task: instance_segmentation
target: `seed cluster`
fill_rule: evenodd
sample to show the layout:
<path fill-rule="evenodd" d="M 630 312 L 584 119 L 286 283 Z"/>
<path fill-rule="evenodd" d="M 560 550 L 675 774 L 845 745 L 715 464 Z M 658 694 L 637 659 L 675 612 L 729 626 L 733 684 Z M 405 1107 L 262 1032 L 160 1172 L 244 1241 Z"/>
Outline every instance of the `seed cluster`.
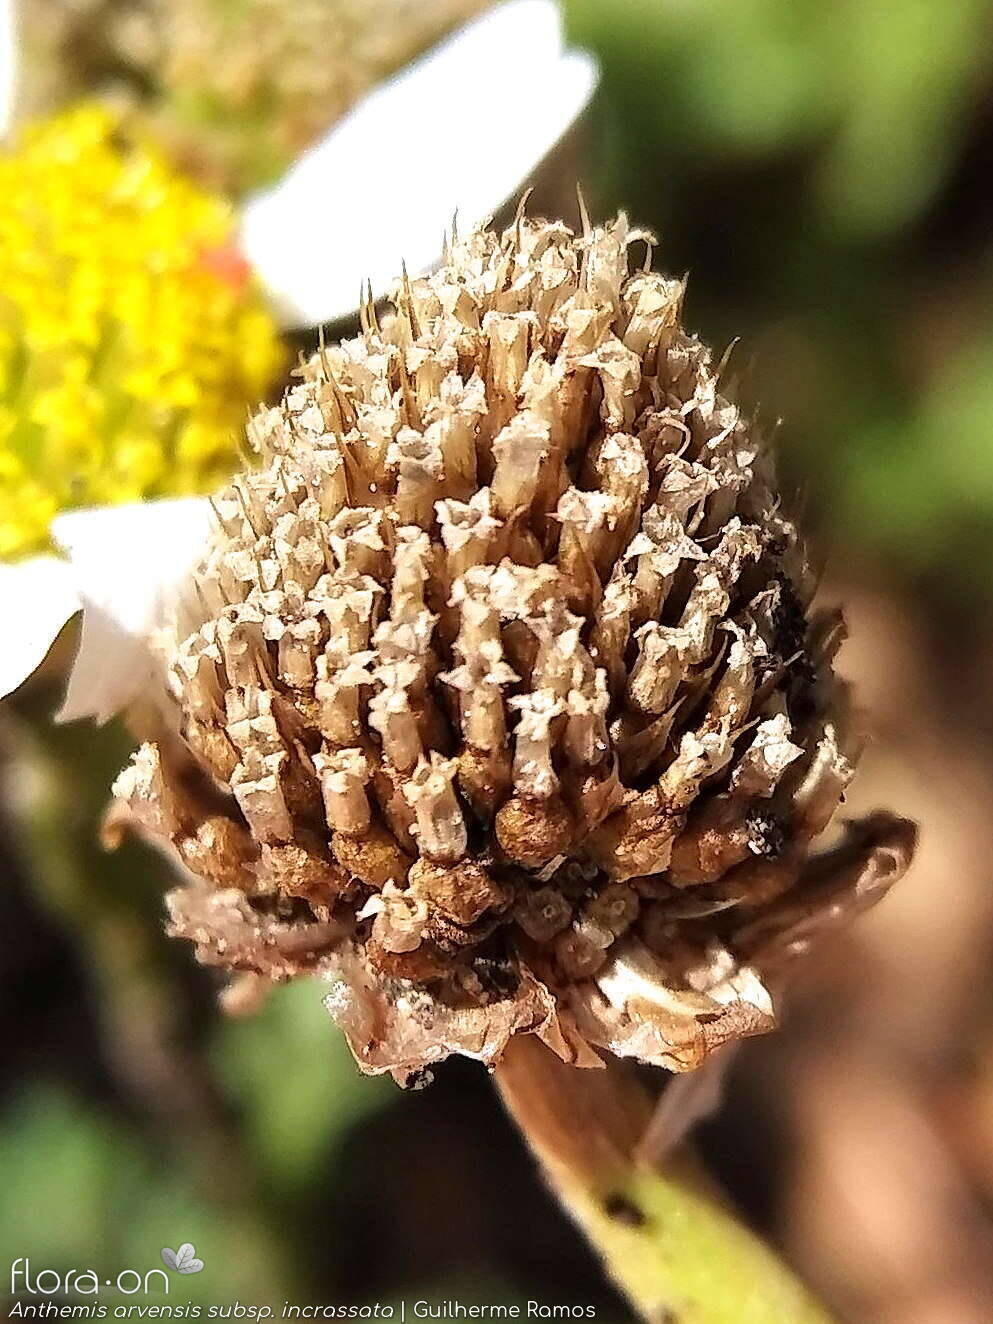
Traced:
<path fill-rule="evenodd" d="M 809 844 L 827 826 L 852 775 L 856 752 L 844 694 L 829 665 L 842 633 L 836 617 L 807 614 L 813 586 L 793 526 L 780 509 L 761 432 L 720 391 L 721 364 L 682 325 L 684 284 L 650 271 L 651 241 L 620 219 L 582 234 L 521 216 L 503 235 L 484 229 L 452 243 L 434 276 L 399 282 L 388 319 L 365 307 L 361 336 L 314 355 L 279 407 L 260 411 L 248 431 L 261 463 L 216 499 L 217 533 L 167 652 L 180 734 L 143 747 L 115 790 L 135 821 L 177 848 L 193 878 L 170 898 L 173 931 L 194 941 L 203 960 L 281 978 L 312 968 L 333 981 L 328 1003 L 363 1067 L 406 1076 L 454 1051 L 493 1061 L 514 1031 L 536 1031 L 568 1060 L 592 1066 L 599 1048 L 684 1070 L 729 1038 L 770 1028 L 774 1011 L 762 973 L 805 946 L 815 925 L 875 898 L 899 869 L 907 843 L 884 817 L 855 828 L 834 854 L 808 863 Z M 644 267 L 631 270 L 632 247 L 648 250 Z"/>

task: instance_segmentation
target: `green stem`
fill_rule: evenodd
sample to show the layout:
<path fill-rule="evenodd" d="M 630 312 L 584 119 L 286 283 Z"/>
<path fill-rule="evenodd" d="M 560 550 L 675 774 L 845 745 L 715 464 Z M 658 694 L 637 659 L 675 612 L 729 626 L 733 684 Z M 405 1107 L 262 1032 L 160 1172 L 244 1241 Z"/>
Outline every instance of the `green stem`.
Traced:
<path fill-rule="evenodd" d="M 789 1271 L 716 1197 L 705 1177 L 688 1158 L 679 1158 L 658 1171 L 636 1155 L 652 1112 L 652 1101 L 622 1063 L 612 1061 L 604 1071 L 577 1069 L 564 1064 L 533 1036 L 516 1036 L 497 1069 L 496 1080 L 505 1103 L 536 1156 L 552 1189 L 604 1260 L 607 1271 L 643 1318 L 654 1324 L 830 1324 L 830 1318 Z"/>

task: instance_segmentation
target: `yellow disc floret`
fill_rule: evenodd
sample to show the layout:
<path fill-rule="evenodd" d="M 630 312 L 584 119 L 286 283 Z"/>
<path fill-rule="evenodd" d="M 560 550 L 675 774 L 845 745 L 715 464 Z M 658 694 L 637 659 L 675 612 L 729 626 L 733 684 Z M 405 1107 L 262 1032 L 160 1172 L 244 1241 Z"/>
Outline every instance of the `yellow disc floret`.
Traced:
<path fill-rule="evenodd" d="M 212 490 L 231 470 L 247 407 L 266 394 L 282 364 L 283 349 L 251 276 L 230 247 L 234 219 L 228 206 L 180 176 L 154 148 L 125 130 L 115 116 L 98 107 L 82 106 L 25 131 L 17 148 L 0 156 L 0 557 L 16 556 L 46 546 L 51 517 L 61 509 Z"/>

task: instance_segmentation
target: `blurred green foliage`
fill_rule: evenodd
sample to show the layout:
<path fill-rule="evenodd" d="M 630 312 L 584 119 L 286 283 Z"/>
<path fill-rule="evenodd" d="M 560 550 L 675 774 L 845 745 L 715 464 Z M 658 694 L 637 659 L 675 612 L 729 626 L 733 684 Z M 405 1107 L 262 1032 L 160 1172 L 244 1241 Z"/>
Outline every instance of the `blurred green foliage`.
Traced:
<path fill-rule="evenodd" d="M 991 591 L 993 580 L 975 574 L 975 562 L 993 555 L 993 322 L 993 208 L 989 185 L 993 154 L 993 8 L 988 0 L 957 0 L 948 6 L 913 0 L 565 0 L 572 37 L 595 50 L 603 63 L 599 189 L 604 207 L 621 206 L 660 231 L 663 265 L 691 273 L 689 310 L 701 332 L 716 341 L 742 336 L 738 365 L 752 354 L 750 390 L 767 414 L 787 420 L 781 440 L 784 467 L 819 518 L 835 571 L 911 576 L 948 595 Z"/>
<path fill-rule="evenodd" d="M 366 1078 L 359 1073 L 341 1035 L 334 1032 L 321 1002 L 326 990 L 317 980 L 293 983 L 270 994 L 263 1011 L 245 1019 L 220 1024 L 212 1048 L 212 1057 L 219 1076 L 241 1112 L 245 1140 L 269 1188 L 289 1200 L 300 1197 L 333 1144 L 353 1123 L 377 1107 L 396 1100 L 396 1088 L 390 1080 Z M 289 1068 L 296 1063 L 306 1064 L 306 1071 Z"/>
<path fill-rule="evenodd" d="M 826 5 L 813 0 L 567 0 L 566 9 L 574 37 L 601 55 L 609 94 L 627 131 L 626 176 L 656 152 L 669 161 L 704 154 L 717 161 L 729 155 L 778 153 L 799 147 L 823 148 L 805 203 L 811 219 L 851 235 L 882 235 L 915 217 L 941 185 L 964 135 L 964 116 L 990 68 L 990 10 L 986 0 L 961 0 L 940 7 L 926 0 L 842 0 Z"/>
<path fill-rule="evenodd" d="M 356 1118 L 395 1095 L 393 1086 L 359 1077 L 340 1038 L 331 1035 L 317 985 L 302 983 L 276 990 L 251 1022 L 215 1020 L 208 1048 L 232 1107 L 233 1142 L 227 1160 L 241 1171 L 200 1170 L 194 1144 L 186 1154 L 173 1137 L 145 1131 L 50 1082 L 29 1082 L 0 1111 L 0 1155 L 5 1187 L 0 1208 L 0 1248 L 30 1258 L 34 1269 L 95 1268 L 101 1278 L 131 1267 L 142 1273 L 159 1266 L 159 1248 L 192 1241 L 211 1272 L 181 1279 L 182 1296 L 194 1302 L 300 1300 L 314 1282 L 296 1247 L 300 1200 L 316 1174 L 324 1169 L 332 1147 Z"/>
<path fill-rule="evenodd" d="M 0 1116 L 0 1152 L 3 1156 L 5 1191 L 0 1210 L 0 1243 L 11 1260 L 21 1254 L 29 1260 L 35 1277 L 41 1269 L 94 1269 L 102 1280 L 131 1268 L 142 1274 L 161 1266 L 160 1248 L 192 1240 L 211 1273 L 186 1277 L 171 1285 L 170 1297 L 205 1302 L 229 1299 L 276 1301 L 291 1284 L 278 1242 L 249 1206 L 238 1212 L 219 1206 L 197 1188 L 197 1182 L 178 1165 L 157 1163 L 154 1152 L 121 1124 L 52 1086 L 28 1087 Z M 125 1299 L 109 1292 L 101 1298 L 110 1302 Z M 149 1302 L 161 1294 L 150 1289 Z"/>

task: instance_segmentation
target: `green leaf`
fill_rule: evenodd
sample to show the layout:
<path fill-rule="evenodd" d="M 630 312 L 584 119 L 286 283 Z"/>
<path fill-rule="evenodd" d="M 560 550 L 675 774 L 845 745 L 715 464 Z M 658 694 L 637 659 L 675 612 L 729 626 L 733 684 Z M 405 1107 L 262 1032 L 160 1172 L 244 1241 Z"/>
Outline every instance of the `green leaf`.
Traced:
<path fill-rule="evenodd" d="M 243 1020 L 232 1020 L 219 1024 L 214 1050 L 216 1070 L 241 1108 L 249 1142 L 270 1183 L 289 1191 L 302 1189 L 331 1145 L 355 1120 L 398 1098 L 396 1086 L 384 1079 L 362 1076 L 321 1002 L 327 988 L 317 979 L 296 982 L 273 989 L 260 1013 Z"/>

